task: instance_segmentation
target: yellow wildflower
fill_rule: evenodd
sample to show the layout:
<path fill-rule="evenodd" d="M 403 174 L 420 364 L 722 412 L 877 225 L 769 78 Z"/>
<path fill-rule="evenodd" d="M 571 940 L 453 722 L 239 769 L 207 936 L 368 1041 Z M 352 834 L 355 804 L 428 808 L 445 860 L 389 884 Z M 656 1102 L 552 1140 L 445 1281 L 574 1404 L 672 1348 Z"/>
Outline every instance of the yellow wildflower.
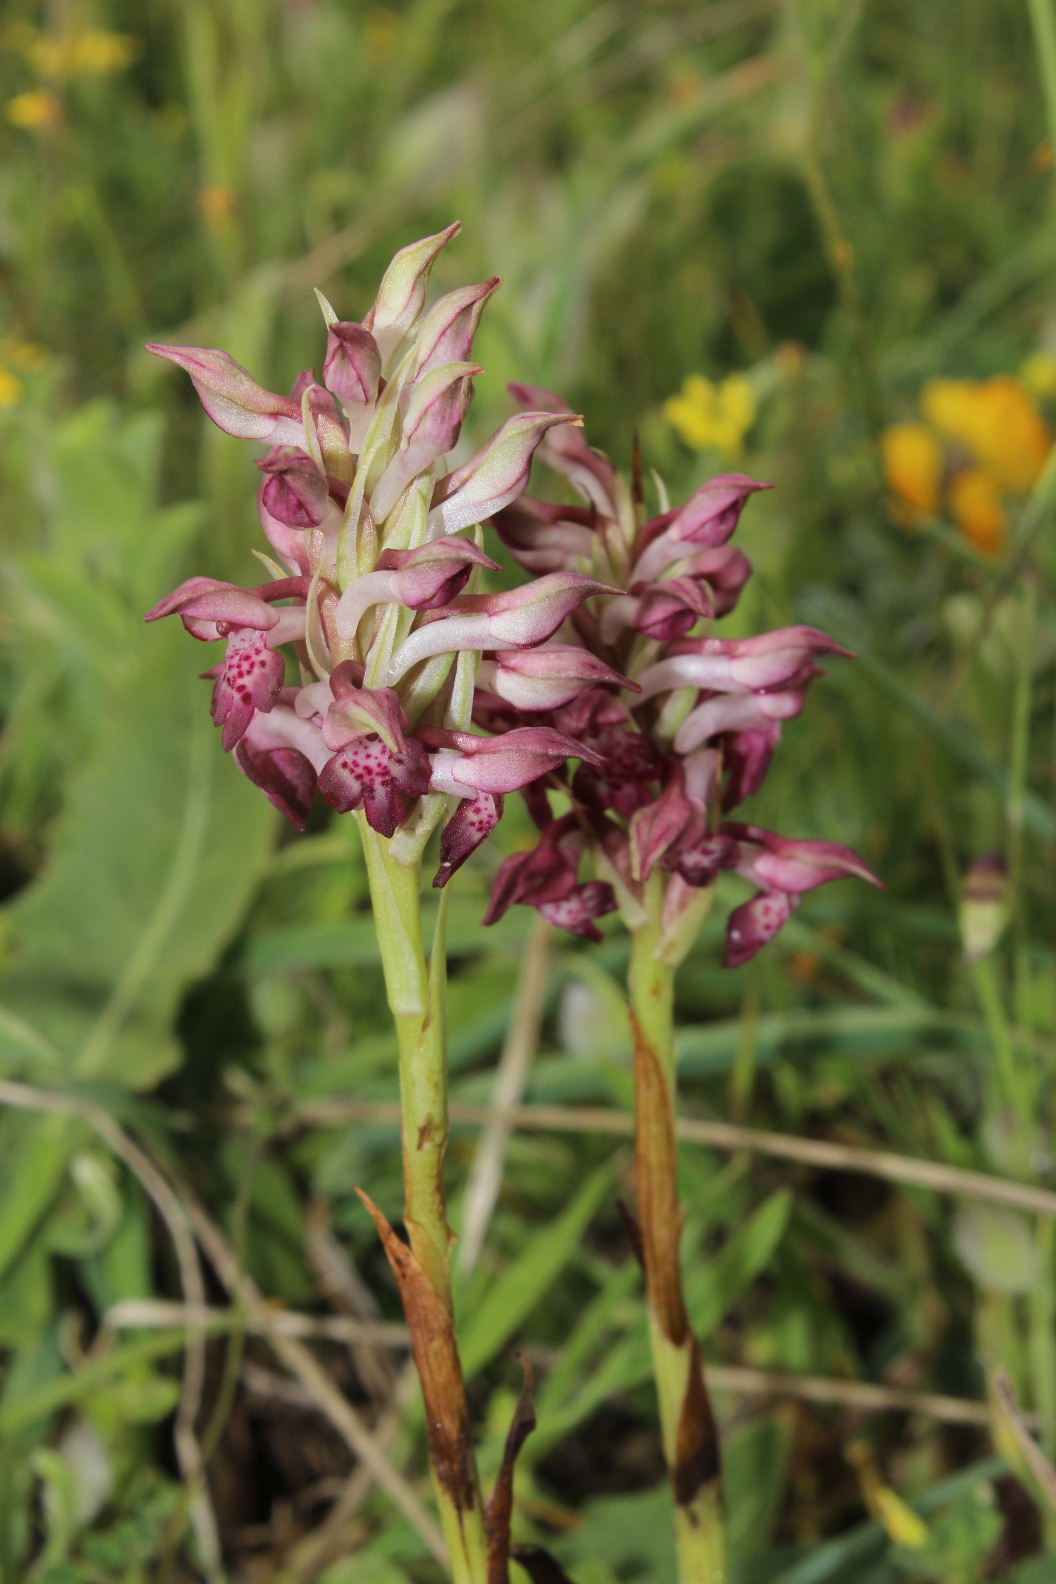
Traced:
<path fill-rule="evenodd" d="M 6 116 L 9 122 L 17 127 L 28 130 L 37 130 L 55 125 L 61 118 L 61 104 L 55 95 L 46 91 L 28 91 L 15 96 L 6 104 Z"/>
<path fill-rule="evenodd" d="M 0 409 L 6 409 L 16 406 L 21 399 L 23 388 L 22 383 L 14 373 L 0 363 Z"/>
<path fill-rule="evenodd" d="M 1034 395 L 1043 399 L 1050 399 L 1056 396 L 1056 356 L 1047 352 L 1037 352 L 1026 359 L 1021 367 L 1020 376 L 1023 382 Z"/>
<path fill-rule="evenodd" d="M 970 467 L 960 471 L 952 478 L 949 489 L 950 506 L 953 517 L 964 536 L 984 554 L 993 557 L 999 556 L 1005 547 L 1008 531 L 1008 518 L 1001 500 L 998 482 L 989 470 L 977 467 Z"/>
<path fill-rule="evenodd" d="M 80 77 L 109 75 L 129 67 L 139 52 L 138 40 L 129 35 L 94 29 L 82 29 L 51 35 L 28 29 L 22 46 L 33 67 L 43 79 L 66 80 Z"/>
<path fill-rule="evenodd" d="M 1004 374 L 984 381 L 934 380 L 924 387 L 920 404 L 925 417 L 945 436 L 964 445 L 978 462 L 991 470 L 1002 487 L 1016 494 L 1024 494 L 1030 489 L 1041 470 L 1053 441 L 1028 388 L 1020 381 Z"/>
<path fill-rule="evenodd" d="M 668 399 L 663 406 L 664 416 L 686 444 L 695 449 L 716 449 L 734 455 L 741 451 L 746 434 L 756 419 L 757 403 L 751 383 L 744 375 L 734 374 L 716 384 L 699 375 L 691 375 L 686 378 L 679 394 Z"/>
<path fill-rule="evenodd" d="M 882 436 L 882 447 L 885 475 L 903 510 L 900 514 L 904 520 L 911 521 L 918 515 L 934 515 L 939 511 L 943 462 L 941 442 L 931 429 L 919 424 L 903 424 L 889 427 Z"/>
<path fill-rule="evenodd" d="M 896 1544 L 910 1550 L 922 1551 L 929 1541 L 929 1532 L 923 1521 L 893 1489 L 884 1482 L 871 1451 L 865 1444 L 857 1442 L 847 1448 L 847 1457 L 856 1470 L 864 1501 L 872 1516 L 879 1521 L 891 1540 Z"/>

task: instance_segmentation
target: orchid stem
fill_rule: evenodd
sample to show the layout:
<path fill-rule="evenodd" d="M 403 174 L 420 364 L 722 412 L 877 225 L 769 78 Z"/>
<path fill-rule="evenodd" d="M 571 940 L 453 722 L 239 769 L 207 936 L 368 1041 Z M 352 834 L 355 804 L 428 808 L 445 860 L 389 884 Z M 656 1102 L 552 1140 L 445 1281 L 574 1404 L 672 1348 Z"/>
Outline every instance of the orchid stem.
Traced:
<path fill-rule="evenodd" d="M 677 1189 L 676 1066 L 673 1032 L 674 967 L 664 956 L 657 896 L 650 921 L 634 932 L 629 978 L 629 997 L 635 1049 L 636 1183 L 649 1316 L 649 1329 L 665 1456 L 675 1497 L 675 1524 L 680 1584 L 727 1584 L 725 1519 L 722 1505 L 719 1442 L 706 1387 L 699 1346 L 688 1320 L 682 1288 L 679 1249 L 682 1215 Z"/>
<path fill-rule="evenodd" d="M 446 1021 L 445 1017 L 446 959 L 443 898 L 430 964 L 426 959 L 422 934 L 420 860 L 407 865 L 396 860 L 389 844 L 360 819 L 376 931 L 388 998 L 398 1040 L 405 1209 L 404 1222 L 412 1253 L 447 1321 L 451 1322 L 451 1232 L 447 1221 L 444 1170 L 448 1133 Z M 488 1558 L 479 1480 L 471 1445 L 460 1445 L 456 1461 L 451 1454 L 451 1432 L 468 1443 L 469 1408 L 452 1325 L 440 1326 L 405 1301 L 406 1314 L 426 1399 L 431 1471 L 450 1559 L 453 1584 L 487 1584 Z M 443 1376 L 439 1399 L 435 1382 Z"/>

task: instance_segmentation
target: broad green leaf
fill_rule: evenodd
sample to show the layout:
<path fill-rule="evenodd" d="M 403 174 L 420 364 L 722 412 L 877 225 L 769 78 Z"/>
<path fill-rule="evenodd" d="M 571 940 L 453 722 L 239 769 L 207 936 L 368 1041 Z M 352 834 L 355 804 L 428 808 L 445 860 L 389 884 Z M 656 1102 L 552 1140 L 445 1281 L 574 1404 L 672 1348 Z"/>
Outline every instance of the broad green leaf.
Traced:
<path fill-rule="evenodd" d="M 68 1117 L 57 1115 L 32 1115 L 9 1112 L 0 1117 L 0 1146 L 5 1164 L 0 1193 L 0 1275 L 24 1254 L 51 1208 L 63 1182 L 70 1156 L 83 1140 L 83 1125 Z"/>
<path fill-rule="evenodd" d="M 9 1013 L 61 1048 L 66 1064 L 81 1076 L 104 1076 L 136 1088 L 150 1085 L 172 1066 L 176 1053 L 166 1033 L 187 984 L 208 971 L 239 921 L 265 863 L 274 833 L 274 813 L 223 754 L 209 721 L 207 692 L 191 671 L 183 633 L 151 631 L 140 664 L 116 702 L 97 750 L 74 786 L 45 870 L 9 910 L 13 967 L 4 991 Z"/>

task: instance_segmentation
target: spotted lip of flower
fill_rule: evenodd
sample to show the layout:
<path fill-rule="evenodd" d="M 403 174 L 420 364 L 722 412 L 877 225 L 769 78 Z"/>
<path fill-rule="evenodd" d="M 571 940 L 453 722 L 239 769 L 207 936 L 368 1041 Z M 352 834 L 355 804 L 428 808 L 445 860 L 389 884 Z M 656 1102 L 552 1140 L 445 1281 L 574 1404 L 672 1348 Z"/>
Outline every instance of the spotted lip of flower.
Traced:
<path fill-rule="evenodd" d="M 407 721 L 398 695 L 390 689 L 363 689 L 354 681 L 359 669 L 346 662 L 335 669 L 329 685 L 334 698 L 322 721 L 322 740 L 328 749 L 336 750 L 319 773 L 319 789 L 325 800 L 342 813 L 362 807 L 369 824 L 382 835 L 391 837 L 407 816 L 407 800 L 424 795 L 429 789 L 430 765 L 423 745 L 407 733 Z"/>
<path fill-rule="evenodd" d="M 271 602 L 293 596 L 303 601 L 307 591 L 307 578 L 284 578 L 250 591 L 203 576 L 186 581 L 146 614 L 148 622 L 178 613 L 187 631 L 202 641 L 229 640 L 224 660 L 205 674 L 213 679 L 212 719 L 222 730 L 223 749 L 230 752 L 245 734 L 256 712 L 269 713 L 278 697 L 285 676 L 285 662 L 276 649 L 280 643 L 304 637 L 305 617 L 303 604 L 276 610 Z"/>

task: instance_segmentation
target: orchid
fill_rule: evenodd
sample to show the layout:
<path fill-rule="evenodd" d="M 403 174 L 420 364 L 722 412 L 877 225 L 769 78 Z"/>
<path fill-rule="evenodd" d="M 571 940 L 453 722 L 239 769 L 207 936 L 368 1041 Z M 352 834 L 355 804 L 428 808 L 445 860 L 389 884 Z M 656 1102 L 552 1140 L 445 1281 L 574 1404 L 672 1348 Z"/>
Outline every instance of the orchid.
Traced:
<path fill-rule="evenodd" d="M 567 409 L 518 412 L 467 462 L 449 471 L 480 368 L 471 358 L 474 332 L 498 280 L 456 289 L 427 307 L 430 267 L 459 229 L 457 225 L 398 252 L 361 322 L 346 322 L 321 298 L 327 337 L 321 379 L 307 369 L 287 396 L 270 392 L 224 351 L 154 344 L 150 349 L 189 373 L 208 416 L 225 432 L 264 445 L 258 501 L 271 581 L 246 588 L 202 576 L 191 577 L 153 607 L 147 620 L 176 616 L 201 643 L 226 642 L 224 658 L 205 673 L 213 682 L 212 715 L 238 767 L 299 830 L 307 826 L 317 797 L 360 823 L 381 957 L 400 1050 L 407 1246 L 368 1202 L 403 1292 L 430 1425 L 464 1427 L 429 1439 L 435 1481 L 455 1584 L 481 1584 L 506 1574 L 510 1523 L 484 1518 L 451 1308 L 450 1249 L 443 1171 L 447 1132 L 445 1020 L 436 1000 L 443 974 L 426 963 L 420 912 L 420 864 L 428 840 L 441 825 L 435 886 L 442 887 L 495 828 L 507 793 L 545 785 L 573 759 L 584 769 L 602 765 L 595 749 L 549 722 L 496 718 L 484 735 L 474 728 L 474 697 L 493 698 L 507 715 L 526 705 L 568 708 L 581 693 L 624 681 L 606 665 L 558 637 L 571 616 L 599 594 L 619 592 L 585 571 L 545 570 L 522 588 L 480 593 L 474 580 L 500 567 L 482 548 L 482 526 L 522 494 L 539 443 L 581 421 Z M 605 883 L 570 884 L 548 899 L 554 921 L 585 936 L 612 901 Z"/>
<path fill-rule="evenodd" d="M 227 646 L 211 669 L 213 719 L 238 767 L 297 829 L 307 827 L 317 798 L 359 822 L 380 952 L 399 1046 L 407 1244 L 365 1195 L 400 1287 L 426 1403 L 433 1471 L 455 1584 L 490 1584 L 509 1575 L 508 1495 L 495 1491 L 504 1519 L 483 1508 L 451 1305 L 451 1240 L 443 1183 L 447 1125 L 442 926 L 427 965 L 421 925 L 421 859 L 439 830 L 439 860 L 432 884 L 441 889 L 498 825 L 507 795 L 521 791 L 541 833 L 534 849 L 507 857 L 496 874 L 486 924 L 519 903 L 582 940 L 600 940 L 599 919 L 617 912 L 633 935 L 629 996 L 635 1035 L 638 1203 L 665 1453 L 673 1476 L 682 1584 L 725 1584 L 717 1436 L 680 1286 L 674 1138 L 673 971 L 692 943 L 721 873 L 736 873 L 756 889 L 729 917 L 725 964 L 738 968 L 776 935 L 811 888 L 845 876 L 876 879 L 858 856 L 838 843 L 791 839 L 727 816 L 763 784 L 785 723 L 800 714 L 823 657 L 850 653 L 827 634 L 803 624 L 740 639 L 715 636 L 712 625 L 735 608 L 752 564 L 731 541 L 748 500 L 769 485 L 737 472 L 706 481 L 682 507 L 647 518 L 640 495 L 582 435 L 581 421 L 559 397 L 537 387 L 511 386 L 521 407 L 469 461 L 449 470 L 481 367 L 471 359 L 474 331 L 498 280 L 454 290 L 427 307 L 429 271 L 457 225 L 398 252 L 361 322 L 345 322 L 320 298 L 327 335 L 321 380 L 307 369 L 286 396 L 269 391 L 222 350 L 155 345 L 150 349 L 188 372 L 210 418 L 225 432 L 265 445 L 258 497 L 269 581 L 247 587 L 194 575 L 155 605 L 147 620 L 177 616 L 196 641 Z M 529 576 L 515 588 L 480 590 L 480 577 L 501 567 L 482 547 L 487 523 Z M 526 492 L 536 456 L 573 485 L 578 504 L 549 504 Z"/>
<path fill-rule="evenodd" d="M 190 578 L 147 613 L 150 621 L 174 614 L 201 641 L 228 640 L 225 658 L 214 668 L 213 716 L 239 766 L 297 826 L 305 825 L 316 790 L 339 811 L 361 810 L 368 826 L 388 839 L 409 830 L 403 847 L 419 852 L 447 809 L 458 822 L 437 878 L 441 884 L 467 855 L 467 813 L 450 800 L 475 799 L 474 831 L 481 840 L 497 819 L 502 795 L 524 785 L 525 765 L 537 776 L 589 750 L 546 727 L 519 727 L 517 751 L 493 753 L 491 743 L 467 744 L 474 676 L 483 651 L 529 653 L 552 638 L 571 613 L 607 585 L 579 572 L 553 572 L 511 592 L 484 594 L 466 591 L 479 569 L 499 569 L 479 544 L 480 526 L 524 489 L 534 452 L 546 434 L 580 422 L 571 412 L 526 412 L 508 421 L 472 460 L 449 473 L 446 458 L 458 441 L 480 367 L 470 359 L 474 332 L 498 279 L 448 293 L 427 310 L 427 286 L 432 263 L 459 230 L 457 225 L 397 253 L 361 323 L 342 322 L 324 300 L 327 340 L 320 382 L 309 369 L 287 397 L 267 390 L 226 352 L 155 344 L 150 349 L 189 373 L 209 417 L 225 432 L 265 444 L 259 500 L 260 523 L 276 560 L 273 582 L 246 590 L 205 577 Z M 459 734 L 463 766 L 484 752 L 489 768 L 489 786 L 461 783 L 436 731 Z M 608 672 L 575 660 L 545 697 L 567 700 Z M 350 686 L 361 696 L 355 731 L 336 724 L 347 716 Z M 295 655 L 300 681 L 287 679 Z"/>
<path fill-rule="evenodd" d="M 791 839 L 726 816 L 762 785 L 786 722 L 800 714 L 822 657 L 851 653 L 823 631 L 803 625 L 731 640 L 713 634 L 713 623 L 734 609 L 752 568 L 746 556 L 730 543 L 748 499 L 768 486 L 742 473 L 725 474 L 702 485 L 684 506 L 647 519 L 641 498 L 573 426 L 545 433 L 536 455 L 573 487 L 581 501 L 566 507 L 523 494 L 498 514 L 495 526 L 517 560 L 541 581 L 596 577 L 592 601 L 570 608 L 568 621 L 582 654 L 565 641 L 528 650 L 521 665 L 499 653 L 485 661 L 473 708 L 478 725 L 508 735 L 518 722 L 563 733 L 580 744 L 578 768 L 552 780 L 566 807 L 528 783 L 525 798 L 541 833 L 534 849 L 507 857 L 497 873 L 485 922 L 493 923 L 515 904 L 533 907 L 551 923 L 587 939 L 600 939 L 596 919 L 617 910 L 633 936 L 628 995 L 635 1050 L 636 1178 L 640 1225 L 634 1235 L 644 1268 L 663 1441 L 675 1502 L 676 1536 L 681 1584 L 725 1584 L 728 1577 L 719 1447 L 700 1354 L 686 1311 L 679 1262 L 673 990 L 675 969 L 691 947 L 722 872 L 736 872 L 756 888 L 727 920 L 725 966 L 739 968 L 776 936 L 811 888 L 849 875 L 877 882 L 857 853 L 835 842 Z M 520 401 L 559 414 L 568 412 L 560 398 L 534 388 L 512 387 Z M 582 879 L 581 866 L 592 858 L 598 878 Z"/>
<path fill-rule="evenodd" d="M 530 807 L 544 829 L 539 851 L 546 854 L 549 822 L 574 817 L 583 835 L 579 856 L 593 854 L 600 878 L 614 890 L 629 928 L 641 926 L 654 870 L 672 874 L 662 912 L 669 935 L 691 932 L 688 916 L 721 870 L 739 872 L 760 887 L 759 896 L 731 915 L 725 963 L 740 967 L 790 918 L 804 889 L 850 874 L 876 879 L 854 854 L 835 859 L 829 842 L 792 841 L 724 821 L 723 816 L 760 788 L 780 739 L 783 723 L 800 714 L 822 658 L 851 652 L 819 629 L 801 625 L 734 640 L 713 635 L 713 623 L 734 608 L 752 568 L 745 554 L 729 542 L 752 495 L 770 486 L 743 474 L 726 474 L 704 483 L 683 507 L 649 518 L 604 455 L 590 448 L 577 427 L 544 434 L 536 455 L 571 484 L 584 503 L 564 507 L 524 494 L 496 517 L 499 535 L 529 572 L 546 568 L 540 581 L 590 574 L 600 580 L 590 605 L 569 612 L 580 644 L 582 686 L 567 695 L 521 679 L 500 654 L 485 664 L 475 706 L 477 720 L 493 729 L 517 719 L 562 730 L 592 752 L 563 786 L 572 816 L 559 815 L 533 797 Z M 515 901 L 544 908 L 530 887 L 520 895 L 503 866 L 489 920 Z M 515 396 L 556 413 L 567 410 L 559 398 L 537 388 L 513 387 Z M 546 644 L 525 656 L 532 678 L 549 666 Z"/>

